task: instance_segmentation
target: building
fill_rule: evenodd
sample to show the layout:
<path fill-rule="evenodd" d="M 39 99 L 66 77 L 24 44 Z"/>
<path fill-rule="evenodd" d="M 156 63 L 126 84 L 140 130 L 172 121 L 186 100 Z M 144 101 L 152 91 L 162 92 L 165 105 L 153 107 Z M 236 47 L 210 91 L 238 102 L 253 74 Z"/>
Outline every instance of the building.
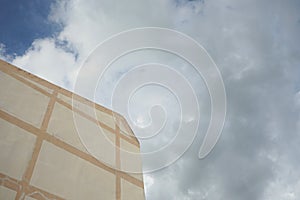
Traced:
<path fill-rule="evenodd" d="M 127 173 L 119 170 L 123 166 L 135 164 L 137 168 L 141 169 L 141 159 L 133 161 L 128 161 L 121 155 L 120 148 L 139 153 L 139 144 L 124 118 L 118 114 L 108 109 L 70 92 L 9 64 L 0 60 L 0 199 L 6 200 L 15 199 L 29 200 L 36 199 L 67 199 L 110 200 L 116 199 L 127 200 L 144 199 L 143 178 L 142 174 Z M 103 128 L 105 137 L 109 139 L 115 148 L 107 150 L 107 141 L 97 141 L 99 157 L 103 156 L 104 162 L 92 156 L 78 134 L 74 120 L 73 115 L 79 116 L 89 134 L 101 126 Z M 96 117 L 88 113 L 83 109 L 72 107 L 72 96 L 75 103 L 95 108 Z"/>

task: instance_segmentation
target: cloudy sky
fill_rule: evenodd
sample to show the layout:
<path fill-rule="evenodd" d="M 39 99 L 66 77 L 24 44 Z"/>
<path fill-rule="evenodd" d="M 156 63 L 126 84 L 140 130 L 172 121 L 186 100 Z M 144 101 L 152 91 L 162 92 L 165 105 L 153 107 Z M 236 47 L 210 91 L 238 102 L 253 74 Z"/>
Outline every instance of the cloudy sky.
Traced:
<path fill-rule="evenodd" d="M 192 144 L 176 162 L 162 169 L 144 175 L 147 200 L 174 199 L 185 200 L 295 200 L 300 198 L 300 20 L 300 0 L 193 0 L 129 0 L 118 1 L 88 0 L 70 0 L 44 1 L 2 0 L 0 8 L 0 58 L 41 77 L 70 90 L 74 90 L 77 76 L 80 72 L 80 67 L 97 45 L 113 35 L 133 28 L 150 27 L 160 27 L 174 29 L 190 36 L 204 47 L 217 65 L 223 78 L 227 97 L 227 117 L 221 137 L 214 149 L 205 159 L 198 159 L 198 154 L 210 116 L 210 104 L 208 92 L 200 75 L 196 74 L 193 68 L 176 56 L 161 52 L 147 50 L 133 53 L 117 61 L 110 67 L 96 91 L 95 101 L 109 107 L 114 107 L 110 100 L 117 81 L 138 64 L 153 62 L 169 65 L 189 81 L 197 97 L 201 114 L 199 128 L 195 139 Z M 140 139 L 143 152 L 147 152 L 166 144 L 173 138 L 179 123 L 189 123 L 194 120 L 181 115 L 177 97 L 165 88 L 155 85 L 149 85 L 133 96 L 129 104 L 129 121 L 138 136 L 148 135 L 154 128 L 146 129 L 150 123 L 159 123 L 167 119 L 164 127 L 155 137 L 148 139 Z M 175 155 L 170 151 L 165 154 L 151 159 L 155 163 Z M 155 104 L 164 107 L 163 116 L 159 110 L 151 109 Z M 151 166 L 151 162 L 144 162 L 144 168 Z M 149 109 L 155 117 L 151 120 Z M 118 101 L 128 101 L 122 98 Z"/>

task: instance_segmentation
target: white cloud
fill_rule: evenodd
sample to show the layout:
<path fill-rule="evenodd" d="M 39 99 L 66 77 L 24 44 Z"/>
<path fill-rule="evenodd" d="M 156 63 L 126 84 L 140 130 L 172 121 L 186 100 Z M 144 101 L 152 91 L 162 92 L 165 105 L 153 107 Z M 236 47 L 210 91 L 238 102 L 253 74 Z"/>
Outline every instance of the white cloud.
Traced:
<path fill-rule="evenodd" d="M 81 56 L 86 57 L 96 46 L 98 44 L 112 35 L 131 28 L 147 26 L 160 26 L 164 27 L 172 25 L 172 17 L 175 13 L 170 5 L 172 5 L 170 0 L 165 0 L 161 1 L 157 0 L 151 1 L 143 1 L 135 0 L 118 2 L 114 1 L 67 1 L 61 0 L 55 6 L 50 19 L 56 22 L 63 24 L 64 28 L 58 37 L 71 43 L 77 48 Z"/>
<path fill-rule="evenodd" d="M 74 82 L 75 77 L 79 62 L 77 64 L 74 54 L 68 52 L 61 46 L 56 43 L 56 39 L 50 38 L 45 39 L 38 39 L 34 41 L 31 47 L 26 51 L 24 55 L 15 57 L 15 58 L 12 62 L 14 65 L 19 66 L 28 71 L 61 86 L 71 89 Z"/>
<path fill-rule="evenodd" d="M 7 61 L 10 61 L 11 60 L 11 56 L 9 55 L 7 55 L 6 50 L 6 46 L 4 44 L 0 43 L 0 59 Z"/>

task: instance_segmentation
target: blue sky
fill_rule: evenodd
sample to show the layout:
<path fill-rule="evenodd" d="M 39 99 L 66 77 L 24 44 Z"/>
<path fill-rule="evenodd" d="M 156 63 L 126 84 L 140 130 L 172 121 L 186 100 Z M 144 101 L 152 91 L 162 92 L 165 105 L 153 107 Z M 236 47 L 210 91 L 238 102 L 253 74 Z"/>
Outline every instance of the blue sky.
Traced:
<path fill-rule="evenodd" d="M 31 45 L 33 41 L 37 38 L 44 38 L 50 36 L 59 30 L 59 26 L 48 21 L 48 16 L 51 8 L 51 1 L 47 0 L 32 0 L 28 1 L 18 0 L 10 1 L 12 0 L 2 0 L 0 10 L 0 26 L 4 28 L 1 29 L 0 40 L 1 42 L 6 45 L 6 52 L 9 54 L 13 54 L 22 55 Z"/>
<path fill-rule="evenodd" d="M 191 200 L 205 199 L 210 200 L 298 200 L 300 196 L 300 147 L 300 23 L 300 2 L 296 0 L 208 0 L 197 0 L 193 1 L 183 0 L 133 0 L 113 1 L 100 0 L 12 1 L 1 1 L 0 12 L 0 24 L 3 28 L 0 32 L 0 57 L 23 69 L 70 90 L 74 90 L 74 86 L 82 64 L 97 45 L 113 35 L 129 29 L 153 26 L 167 28 L 182 32 L 190 36 L 204 47 L 217 65 L 223 78 L 227 97 L 227 117 L 221 138 L 212 152 L 203 160 L 199 160 L 197 156 L 210 118 L 210 108 L 209 95 L 201 76 L 179 58 L 159 52 L 147 51 L 129 55 L 119 60 L 106 73 L 97 91 L 95 101 L 113 109 L 111 101 L 114 89 L 120 79 L 137 65 L 150 61 L 167 65 L 178 71 L 192 86 L 199 101 L 201 116 L 200 128 L 192 145 L 176 162 L 161 170 L 151 173 L 144 174 L 146 196 L 148 200 L 178 199 Z M 159 104 L 165 109 L 168 122 L 167 127 L 152 139 L 146 140 L 140 139 L 143 152 L 151 151 L 173 138 L 179 123 L 195 123 L 194 119 L 187 116 L 180 118 L 178 101 L 170 93 L 155 87 L 150 87 L 134 97 L 128 113 L 123 113 L 126 117 L 130 114 L 134 117 L 127 119 L 137 135 L 147 134 L 151 131 L 143 128 L 149 123 L 153 106 Z M 173 156 L 176 149 L 164 155 L 153 158 L 152 163 L 156 163 Z M 151 167 L 151 162 L 143 162 L 146 168 Z M 120 98 L 118 102 L 126 102 L 129 100 Z M 167 81 L 173 77 L 166 76 Z"/>

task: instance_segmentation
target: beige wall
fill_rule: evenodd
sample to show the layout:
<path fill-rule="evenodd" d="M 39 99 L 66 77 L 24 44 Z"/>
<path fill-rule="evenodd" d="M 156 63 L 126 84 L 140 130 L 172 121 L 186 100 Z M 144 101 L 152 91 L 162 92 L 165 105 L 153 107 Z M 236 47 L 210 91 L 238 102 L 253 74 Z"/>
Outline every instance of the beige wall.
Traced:
<path fill-rule="evenodd" d="M 132 167 L 141 172 L 142 167 L 138 142 L 124 118 L 108 109 L 87 100 L 13 66 L 0 60 L 0 200 L 21 199 L 29 200 L 36 199 L 81 199 L 97 200 L 101 199 L 108 200 L 112 199 L 133 200 L 144 199 L 144 191 L 142 174 L 126 173 L 115 169 L 126 169 Z M 77 134 L 78 124 L 73 122 L 75 114 L 82 129 L 80 136 Z M 126 154 L 126 152 L 138 153 L 138 157 L 127 159 Z M 104 133 L 101 138 L 97 133 L 100 125 Z M 82 143 L 82 141 L 88 141 L 89 145 Z M 93 153 L 98 159 L 92 156 L 89 152 Z M 89 112 L 92 108 L 93 112 Z"/>

